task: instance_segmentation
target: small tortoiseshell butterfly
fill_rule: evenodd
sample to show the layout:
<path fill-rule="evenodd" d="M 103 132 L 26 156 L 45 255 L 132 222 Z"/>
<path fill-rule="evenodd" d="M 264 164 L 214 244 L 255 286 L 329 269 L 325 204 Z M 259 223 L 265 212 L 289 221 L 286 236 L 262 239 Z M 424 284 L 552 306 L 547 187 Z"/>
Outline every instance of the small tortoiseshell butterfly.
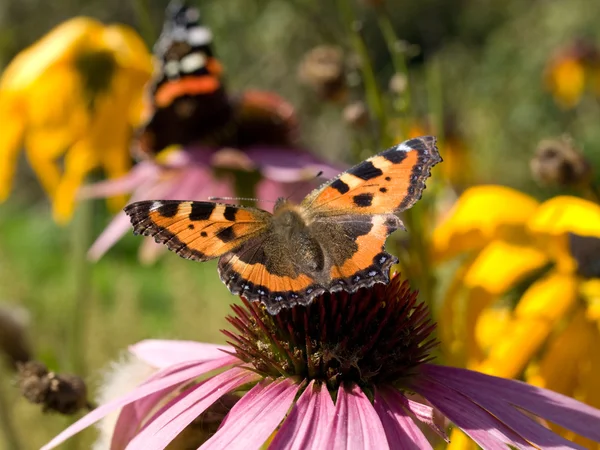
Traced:
<path fill-rule="evenodd" d="M 275 205 L 273 214 L 257 208 L 208 202 L 182 201 L 140 201 L 127 206 L 124 210 L 130 217 L 135 233 L 153 237 L 184 258 L 204 262 L 218 257 L 218 269 L 221 279 L 233 294 L 239 294 L 251 301 L 261 301 L 272 315 L 282 308 L 299 304 L 306 305 L 321 293 L 342 290 L 353 292 L 359 288 L 389 282 L 389 268 L 399 260 L 383 250 L 389 233 L 404 226 L 396 214 L 408 209 L 420 198 L 431 168 L 441 161 L 433 136 L 426 136 L 406 141 L 364 161 L 313 191 L 298 206 L 280 198 Z"/>
<path fill-rule="evenodd" d="M 166 19 L 160 36 L 154 48 L 156 63 L 155 74 L 148 90 L 148 109 L 146 114 L 149 118 L 138 136 L 139 150 L 142 154 L 152 155 L 171 145 L 184 145 L 202 138 L 209 140 L 216 133 L 223 133 L 226 126 L 231 122 L 233 107 L 224 87 L 222 78 L 223 70 L 221 63 L 214 55 L 211 29 L 201 24 L 199 11 L 195 8 L 187 6 L 184 2 L 174 0 L 169 5 L 166 12 Z"/>

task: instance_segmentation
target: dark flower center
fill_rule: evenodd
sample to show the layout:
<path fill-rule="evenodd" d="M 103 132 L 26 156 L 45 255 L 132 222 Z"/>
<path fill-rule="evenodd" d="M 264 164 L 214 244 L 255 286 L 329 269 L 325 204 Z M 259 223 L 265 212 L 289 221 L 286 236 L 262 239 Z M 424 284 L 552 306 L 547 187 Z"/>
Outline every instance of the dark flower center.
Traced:
<path fill-rule="evenodd" d="M 239 334 L 224 331 L 240 358 L 254 367 L 261 375 L 271 377 L 294 377 L 325 382 L 331 391 L 335 391 L 342 382 L 355 382 L 368 391 L 375 384 L 394 384 L 402 387 L 404 380 L 413 376 L 418 365 L 431 359 L 429 354 L 436 343 L 430 335 L 435 326 L 429 320 L 429 313 L 425 305 L 417 302 L 417 292 L 411 292 L 407 282 L 402 282 L 399 276 L 394 276 L 388 285 L 379 284 L 371 288 L 363 288 L 352 294 L 341 292 L 323 295 L 314 300 L 312 304 L 285 309 L 275 316 L 270 315 L 261 304 L 249 302 L 242 298 L 243 306 L 233 306 L 235 315 L 228 318 Z"/>
<path fill-rule="evenodd" d="M 110 51 L 99 50 L 97 51 L 86 51 L 78 55 L 75 61 L 75 67 L 82 78 L 82 83 L 85 95 L 91 110 L 93 110 L 95 99 L 98 95 L 109 91 L 117 67 L 117 63 L 114 56 Z"/>

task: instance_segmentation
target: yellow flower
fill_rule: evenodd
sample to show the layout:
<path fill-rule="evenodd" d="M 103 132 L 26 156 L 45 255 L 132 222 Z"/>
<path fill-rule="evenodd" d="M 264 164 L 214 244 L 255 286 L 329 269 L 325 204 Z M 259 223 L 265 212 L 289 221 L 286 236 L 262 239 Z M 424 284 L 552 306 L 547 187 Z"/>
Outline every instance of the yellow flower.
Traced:
<path fill-rule="evenodd" d="M 454 364 L 463 365 L 494 375 L 513 378 L 523 375 L 530 382 L 580 399 L 594 406 L 600 406 L 600 378 L 590 376 L 590 366 L 600 367 L 600 362 L 590 356 L 600 343 L 600 229 L 600 205 L 579 198 L 564 196 L 554 198 L 542 203 L 520 192 L 502 186 L 478 186 L 465 191 L 445 220 L 436 228 L 433 238 L 435 260 L 439 262 L 462 255 L 463 260 L 447 290 L 440 319 L 440 336 L 448 359 Z"/>
<path fill-rule="evenodd" d="M 600 52 L 596 46 L 588 42 L 582 41 L 576 41 L 566 46 L 558 49 L 546 66 L 544 77 L 545 86 L 552 94 L 556 102 L 565 109 L 570 109 L 578 105 L 587 88 L 596 96 L 600 95 Z"/>
<path fill-rule="evenodd" d="M 120 25 L 107 26 L 88 18 L 74 18 L 60 25 L 30 47 L 18 54 L 0 77 L 0 201 L 4 201 L 10 193 L 19 151 L 24 147 L 30 164 L 53 203 L 54 218 L 63 223 L 72 216 L 77 189 L 89 172 L 101 167 L 110 178 L 126 174 L 131 163 L 128 150 L 132 128 L 139 125 L 141 118 L 143 89 L 151 74 L 152 66 L 150 55 L 140 37 L 130 28 Z"/>

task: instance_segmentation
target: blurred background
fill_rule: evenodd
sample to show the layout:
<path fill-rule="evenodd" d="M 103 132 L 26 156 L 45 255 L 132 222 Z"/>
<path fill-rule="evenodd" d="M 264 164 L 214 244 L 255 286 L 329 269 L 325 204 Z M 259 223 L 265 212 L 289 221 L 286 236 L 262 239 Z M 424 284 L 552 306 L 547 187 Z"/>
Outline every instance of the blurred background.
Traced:
<path fill-rule="evenodd" d="M 331 3 L 312 0 L 195 0 L 205 24 L 213 30 L 215 53 L 225 70 L 227 92 L 240 93 L 254 88 L 275 93 L 295 108 L 300 146 L 318 155 L 323 164 L 342 169 L 413 135 L 436 134 L 445 162 L 433 169 L 421 206 L 405 221 L 413 238 L 399 236 L 390 246 L 406 253 L 403 270 L 439 315 L 457 264 L 437 265 L 432 235 L 437 226 L 453 214 L 452 205 L 474 185 L 503 185 L 541 202 L 563 194 L 583 199 L 597 208 L 600 155 L 600 46 L 600 3 L 583 0 L 542 0 L 527 2 L 512 0 L 428 0 L 424 1 L 340 0 Z M 0 206 L 0 342 L 7 356 L 0 373 L 0 449 L 36 449 L 65 426 L 68 420 L 58 414 L 45 414 L 21 398 L 13 370 L 14 361 L 36 358 L 55 371 L 79 373 L 94 392 L 108 367 L 129 345 L 147 337 L 223 342 L 229 304 L 235 301 L 217 277 L 215 261 L 196 265 L 169 252 L 140 260 L 139 249 L 142 239 L 128 232 L 93 263 L 85 254 L 123 204 L 123 199 L 73 201 L 72 211 L 56 211 L 57 195 L 40 176 L 49 160 L 60 174 L 71 166 L 64 142 L 45 159 L 45 141 L 58 138 L 43 133 L 28 139 L 42 121 L 47 130 L 61 127 L 76 103 L 72 98 L 56 105 L 45 96 L 60 98 L 73 90 L 62 71 L 73 55 L 60 53 L 68 46 L 66 33 L 15 70 L 10 68 L 23 51 L 63 22 L 83 15 L 105 24 L 128 24 L 149 52 L 160 34 L 167 2 L 142 0 L 10 1 L 0 2 L 0 69 L 5 68 L 0 94 L 0 185 L 4 201 Z M 89 163 L 82 176 L 83 185 L 126 173 L 134 158 L 125 156 L 121 173 L 105 162 Z M 552 258 L 526 271 L 503 304 L 510 316 L 522 292 L 553 262 Z M 523 363 L 505 376 L 524 378 L 552 342 L 550 330 L 546 341 L 525 357 Z M 474 367 L 470 357 L 458 358 L 454 347 L 446 352 L 447 362 Z M 138 63 L 138 77 L 130 80 L 142 92 L 147 60 Z M 248 193 L 242 183 L 253 183 L 233 169 L 237 193 Z M 110 118 L 134 129 L 141 121 L 116 116 Z M 496 207 L 493 198 L 480 209 L 482 216 L 492 215 Z M 129 156 L 130 141 L 122 140 L 121 153 Z M 566 394 L 575 395 L 581 385 L 569 384 Z M 478 363 L 486 359 L 486 350 L 479 349 Z M 571 316 L 564 312 L 559 333 Z M 304 184 L 299 198 L 309 193 Z M 416 244 L 421 254 L 411 254 Z"/>

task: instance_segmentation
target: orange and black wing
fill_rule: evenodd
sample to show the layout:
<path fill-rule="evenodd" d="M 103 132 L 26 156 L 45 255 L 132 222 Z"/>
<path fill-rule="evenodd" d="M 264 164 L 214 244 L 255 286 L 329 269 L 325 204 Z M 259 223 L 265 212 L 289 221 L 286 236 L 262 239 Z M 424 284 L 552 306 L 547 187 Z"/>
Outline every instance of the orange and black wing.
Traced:
<path fill-rule="evenodd" d="M 311 193 L 302 203 L 312 233 L 322 245 L 331 263 L 328 275 L 329 283 L 326 287 L 329 291 L 342 290 L 352 292 L 361 287 L 369 287 L 376 283 L 388 283 L 390 266 L 397 262 L 397 258 L 384 251 L 384 247 L 387 237 L 394 231 L 403 226 L 396 214 L 409 208 L 420 198 L 431 168 L 441 161 L 433 136 L 427 136 L 409 140 L 368 159 L 350 169 Z"/>
<path fill-rule="evenodd" d="M 435 144 L 436 140 L 433 136 L 425 136 L 406 141 L 365 160 L 309 194 L 301 204 L 311 217 L 329 216 L 353 214 L 381 214 L 398 213 L 411 207 L 420 198 L 431 169 L 436 164 L 442 161 Z"/>
<path fill-rule="evenodd" d="M 259 209 L 207 202 L 181 201 L 157 201 L 135 202 L 125 207 L 125 212 L 129 215 L 135 233 L 153 237 L 156 242 L 165 244 L 170 249 L 184 258 L 199 261 L 206 261 L 220 256 L 237 248 L 249 239 L 264 232 L 270 222 L 271 214 Z"/>

